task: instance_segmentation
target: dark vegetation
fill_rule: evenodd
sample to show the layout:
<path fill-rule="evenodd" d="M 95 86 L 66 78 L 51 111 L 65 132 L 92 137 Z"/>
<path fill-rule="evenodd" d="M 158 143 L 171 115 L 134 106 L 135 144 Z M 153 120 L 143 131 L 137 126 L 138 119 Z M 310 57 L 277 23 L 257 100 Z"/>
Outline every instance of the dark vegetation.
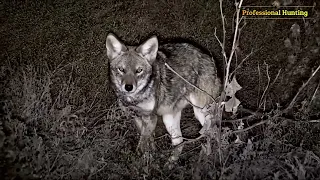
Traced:
<path fill-rule="evenodd" d="M 308 12 L 313 19 L 278 20 L 246 20 L 246 25 L 241 32 L 240 41 L 232 68 L 236 67 L 251 51 L 255 51 L 241 66 L 236 72 L 237 81 L 244 88 L 236 94 L 241 102 L 242 107 L 252 111 L 239 111 L 236 115 L 227 117 L 231 121 L 224 123 L 222 140 L 223 146 L 224 164 L 220 163 L 216 149 L 208 156 L 201 151 L 204 141 L 197 141 L 186 146 L 175 168 L 169 171 L 165 170 L 163 166 L 170 154 L 170 140 L 160 121 L 156 133 L 156 151 L 151 162 L 147 162 L 135 152 L 138 140 L 138 134 L 131 119 L 116 105 L 116 98 L 109 85 L 105 40 L 108 33 L 112 31 L 127 43 L 138 44 L 155 33 L 161 41 L 182 38 L 200 45 L 215 57 L 221 74 L 223 75 L 223 64 L 220 46 L 213 35 L 216 26 L 218 38 L 222 35 L 219 2 L 199 0 L 149 1 L 74 0 L 41 2 L 15 1 L 0 2 L 1 11 L 0 108 L 0 175 L 6 179 L 320 179 L 320 102 L 319 73 L 315 74 L 308 84 L 299 94 L 292 109 L 284 116 L 273 116 L 288 106 L 302 85 L 320 64 L 320 10 L 318 4 Z M 234 1 L 224 1 L 224 12 L 226 19 L 226 46 L 228 51 L 232 46 Z M 197 138 L 200 128 L 189 108 L 183 115 L 182 126 L 184 135 L 189 138 Z M 258 122 L 268 120 L 265 124 L 240 133 L 231 133 L 241 126 L 238 118 L 251 116 L 256 110 L 262 115 L 257 118 L 250 118 L 242 120 L 244 128 L 249 127 Z M 271 2 L 249 2 L 244 2 L 245 5 L 271 5 Z M 313 5 L 317 1 L 295 2 L 291 5 Z M 293 32 L 297 26 L 300 30 L 299 37 Z M 263 98 L 262 95 L 268 84 L 270 77 L 270 85 Z M 235 142 L 237 135 L 240 141 Z"/>

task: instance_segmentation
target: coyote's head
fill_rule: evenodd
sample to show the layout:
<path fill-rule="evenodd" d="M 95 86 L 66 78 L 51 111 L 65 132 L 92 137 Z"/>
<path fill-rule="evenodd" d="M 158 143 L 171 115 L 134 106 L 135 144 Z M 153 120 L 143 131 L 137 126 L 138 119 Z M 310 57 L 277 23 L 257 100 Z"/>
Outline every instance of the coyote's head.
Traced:
<path fill-rule="evenodd" d="M 118 91 L 122 93 L 127 95 L 131 95 L 135 94 L 143 89 L 147 84 L 150 77 L 152 73 L 152 64 L 156 59 L 158 48 L 158 39 L 154 36 L 149 39 L 145 42 L 139 46 L 126 46 L 121 42 L 113 34 L 109 33 L 106 40 L 107 55 L 109 59 L 110 68 L 111 72 L 111 79 Z"/>

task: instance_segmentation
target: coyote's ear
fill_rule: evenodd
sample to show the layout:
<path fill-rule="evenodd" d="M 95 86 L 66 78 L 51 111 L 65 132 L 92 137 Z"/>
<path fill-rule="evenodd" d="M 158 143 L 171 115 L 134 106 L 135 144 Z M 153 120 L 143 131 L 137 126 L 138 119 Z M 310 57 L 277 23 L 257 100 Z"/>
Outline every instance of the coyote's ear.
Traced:
<path fill-rule="evenodd" d="M 106 40 L 107 55 L 110 60 L 114 59 L 115 58 L 121 54 L 121 52 L 123 52 L 127 50 L 127 49 L 124 44 L 123 44 L 118 40 L 114 34 L 110 33 L 109 33 Z"/>
<path fill-rule="evenodd" d="M 149 62 L 151 64 L 153 63 L 156 58 L 158 49 L 158 40 L 156 36 L 153 36 L 137 48 L 136 51 L 146 58 Z"/>

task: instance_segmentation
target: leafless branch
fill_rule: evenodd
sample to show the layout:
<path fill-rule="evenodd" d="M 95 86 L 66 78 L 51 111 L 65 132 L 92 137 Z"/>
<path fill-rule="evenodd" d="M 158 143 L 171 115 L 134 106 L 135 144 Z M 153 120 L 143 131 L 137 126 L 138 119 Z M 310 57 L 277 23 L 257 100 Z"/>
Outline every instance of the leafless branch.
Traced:
<path fill-rule="evenodd" d="M 221 127 L 222 113 L 223 109 L 221 108 L 221 104 L 225 99 L 225 92 L 228 82 L 229 84 L 230 71 L 230 67 L 233 57 L 234 54 L 237 47 L 237 43 L 239 30 L 240 19 L 239 21 L 240 14 L 240 10 L 242 5 L 243 0 L 238 1 L 240 2 L 235 2 L 236 10 L 236 15 L 235 24 L 236 22 L 233 40 L 232 49 L 229 58 L 227 58 L 225 50 L 225 38 L 226 34 L 225 23 L 225 17 L 223 13 L 223 8 L 222 4 L 223 0 L 219 0 L 220 4 L 220 12 L 222 21 L 223 31 L 223 38 L 221 46 L 222 46 L 222 53 L 224 57 L 224 60 L 226 64 L 225 69 L 226 70 L 225 74 L 225 78 L 223 87 L 223 91 L 220 97 L 219 104 L 218 102 L 218 107 L 214 111 L 215 118 L 218 124 L 219 131 L 218 132 L 218 138 L 217 136 L 218 143 L 219 159 L 221 164 L 223 164 L 223 158 L 221 148 Z"/>
<path fill-rule="evenodd" d="M 240 9 L 242 5 L 243 0 L 240 0 L 240 2 L 236 2 L 236 18 L 235 23 L 236 23 L 234 35 L 233 41 L 232 48 L 229 58 L 227 62 L 225 78 L 224 85 L 224 89 L 226 89 L 227 84 L 229 81 L 229 75 L 230 67 L 234 53 L 236 49 L 237 44 L 236 42 L 238 38 L 239 28 L 240 19 L 239 21 L 240 13 Z M 222 0 L 220 0 L 220 8 L 222 8 L 222 4 Z M 222 9 L 221 10 L 221 15 L 222 13 Z"/>
<path fill-rule="evenodd" d="M 244 62 L 246 60 L 253 54 L 260 50 L 262 48 L 259 49 L 255 51 L 251 50 L 251 52 L 241 61 L 242 62 L 237 65 L 237 66 L 230 75 L 231 78 L 233 75 L 236 71 L 237 70 L 239 69 Z"/>
<path fill-rule="evenodd" d="M 258 70 L 258 74 L 259 80 L 258 79 L 259 83 L 258 92 L 258 97 L 260 96 L 261 84 L 261 73 L 259 63 L 258 64 L 258 68 L 257 66 Z M 259 99 L 257 97 L 257 105 L 258 107 L 260 102 Z"/>
<path fill-rule="evenodd" d="M 319 82 L 316 88 L 310 101 L 309 104 L 310 105 L 314 99 L 320 85 L 320 82 Z"/>
<path fill-rule="evenodd" d="M 266 67 L 266 70 L 268 81 L 267 85 L 260 99 L 259 104 L 259 109 L 262 105 L 262 102 L 265 97 L 265 95 L 269 87 L 270 81 L 269 71 L 269 67 L 267 63 L 265 63 Z"/>
<path fill-rule="evenodd" d="M 303 90 L 306 86 L 315 75 L 319 70 L 320 68 L 320 64 L 314 72 L 313 72 L 305 84 L 304 82 L 303 84 L 299 89 L 297 93 L 289 105 L 285 110 L 285 112 L 286 112 L 293 107 L 294 104 L 298 96 L 302 90 L 302 88 Z"/>
<path fill-rule="evenodd" d="M 306 122 L 315 123 L 320 123 L 320 119 L 316 120 L 312 120 Z"/>
<path fill-rule="evenodd" d="M 249 116 L 237 119 L 225 120 L 223 120 L 221 121 L 225 123 L 226 122 L 230 123 L 242 121 L 252 119 L 256 117 L 255 115 L 249 115 Z"/>
<path fill-rule="evenodd" d="M 244 132 L 249 130 L 260 125 L 262 125 L 270 121 L 269 119 L 267 120 L 265 120 L 257 123 L 253 125 L 246 128 L 234 131 L 231 132 L 232 134 Z"/>
<path fill-rule="evenodd" d="M 226 36 L 225 21 L 225 17 L 223 13 L 223 0 L 219 0 L 220 6 L 220 13 L 222 21 L 222 29 L 223 33 L 222 46 L 222 54 L 224 55 L 225 61 L 226 62 L 227 62 L 227 58 L 225 50 L 225 40 Z"/>
<path fill-rule="evenodd" d="M 215 27 L 214 35 L 217 40 L 219 44 L 222 49 L 221 51 L 223 56 L 223 58 L 225 62 L 226 65 L 227 63 L 227 58 L 226 53 L 224 48 L 224 44 L 221 42 L 217 36 L 216 32 L 216 28 Z M 224 27 L 224 24 L 223 25 Z M 225 34 L 225 31 L 224 32 Z"/>
<path fill-rule="evenodd" d="M 282 69 L 279 69 L 277 74 L 275 78 L 271 84 L 270 87 L 274 87 L 273 86 L 278 78 Z"/>

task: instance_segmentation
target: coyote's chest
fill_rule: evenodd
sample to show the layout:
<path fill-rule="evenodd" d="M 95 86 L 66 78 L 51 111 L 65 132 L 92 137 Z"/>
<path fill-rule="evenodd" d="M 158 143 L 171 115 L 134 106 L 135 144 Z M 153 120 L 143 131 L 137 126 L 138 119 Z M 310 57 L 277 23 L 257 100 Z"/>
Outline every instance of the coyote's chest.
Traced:
<path fill-rule="evenodd" d="M 128 112 L 132 112 L 133 114 L 131 115 L 138 116 L 136 115 L 140 116 L 142 115 L 147 116 L 151 115 L 153 113 L 156 106 L 156 101 L 154 96 L 151 96 L 142 100 L 136 101 L 126 101 L 126 100 L 128 97 L 121 100 L 120 98 L 120 105 L 125 108 Z"/>
<path fill-rule="evenodd" d="M 150 97 L 147 99 L 141 102 L 136 105 L 137 107 L 141 108 L 142 111 L 147 112 L 152 112 L 154 110 L 156 102 L 155 103 L 155 99 L 152 95 L 152 97 Z"/>

